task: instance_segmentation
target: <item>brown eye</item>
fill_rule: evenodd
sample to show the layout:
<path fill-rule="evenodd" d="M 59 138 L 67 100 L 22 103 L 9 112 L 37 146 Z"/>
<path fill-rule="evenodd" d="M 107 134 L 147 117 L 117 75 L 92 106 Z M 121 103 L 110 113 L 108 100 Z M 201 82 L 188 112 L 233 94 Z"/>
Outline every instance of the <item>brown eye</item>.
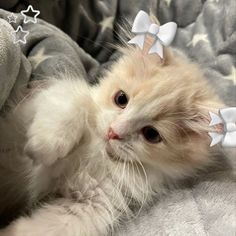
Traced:
<path fill-rule="evenodd" d="M 141 131 L 143 136 L 148 142 L 153 143 L 157 143 L 161 141 L 161 137 L 159 133 L 154 127 L 150 126 L 147 126 L 143 128 L 142 129 Z"/>
<path fill-rule="evenodd" d="M 121 90 L 117 92 L 114 98 L 114 101 L 116 105 L 123 109 L 125 108 L 128 103 L 128 98 L 124 91 Z"/>

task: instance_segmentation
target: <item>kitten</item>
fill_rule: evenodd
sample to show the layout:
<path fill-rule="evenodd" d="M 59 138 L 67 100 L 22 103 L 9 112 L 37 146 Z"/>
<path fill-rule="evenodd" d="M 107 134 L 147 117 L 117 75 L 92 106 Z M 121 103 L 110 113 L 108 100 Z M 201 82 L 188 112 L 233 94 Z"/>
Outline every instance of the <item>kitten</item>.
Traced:
<path fill-rule="evenodd" d="M 49 200 L 36 209 L 28 216 L 22 216 L 0 232 L 0 236 L 83 236 L 108 235 L 123 217 L 132 216 L 131 203 L 142 205 L 149 202 L 156 193 L 161 191 L 164 184 L 170 181 L 174 182 L 185 177 L 194 175 L 196 171 L 210 164 L 213 160 L 209 146 L 210 140 L 207 133 L 209 121 L 208 111 L 216 112 L 222 105 L 207 84 L 199 68 L 178 52 L 172 52 L 170 48 L 165 51 L 165 61 L 160 61 L 157 55 L 148 55 L 145 50 L 141 50 L 130 46 L 121 49 L 123 55 L 112 67 L 98 85 L 91 87 L 83 80 L 69 79 L 53 80 L 49 82 L 48 86 L 36 91 L 18 106 L 10 118 L 20 132 L 15 137 L 18 147 L 18 159 L 28 163 L 23 178 L 30 196 L 29 201 L 34 202 L 45 197 L 50 196 Z"/>

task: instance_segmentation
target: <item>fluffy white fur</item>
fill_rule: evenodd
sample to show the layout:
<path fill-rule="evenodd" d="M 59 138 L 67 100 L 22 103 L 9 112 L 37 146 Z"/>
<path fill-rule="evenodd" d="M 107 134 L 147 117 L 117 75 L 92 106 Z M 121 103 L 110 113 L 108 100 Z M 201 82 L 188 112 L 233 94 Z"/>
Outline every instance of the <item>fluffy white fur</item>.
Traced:
<path fill-rule="evenodd" d="M 155 55 L 147 55 L 138 49 L 129 48 L 124 50 L 124 54 L 97 86 L 91 87 L 83 80 L 65 78 L 58 80 L 53 80 L 45 87 L 34 90 L 33 94 L 19 104 L 4 120 L 4 126 L 9 125 L 14 137 L 2 138 L 2 142 L 17 143 L 17 159 L 23 160 L 28 163 L 24 175 L 25 186 L 30 196 L 30 201 L 34 202 L 49 196 L 46 202 L 37 207 L 30 215 L 20 217 L 0 232 L 0 236 L 86 236 L 107 235 L 119 222 L 122 218 L 132 216 L 130 205 L 134 203 L 140 206 L 150 201 L 155 192 L 160 192 L 164 184 L 170 181 L 174 182 L 186 176 L 193 175 L 197 169 L 204 167 L 212 161 L 209 146 L 210 141 L 207 134 L 208 126 L 208 111 L 220 107 L 218 100 L 206 83 L 199 69 L 186 59 L 171 53 L 167 55 L 165 63 L 161 63 Z M 158 129 L 162 137 L 162 142 L 154 144 L 148 143 L 143 137 L 140 131 L 145 125 L 152 125 Z M 129 103 L 125 109 L 119 108 L 113 101 L 114 95 L 121 88 L 129 97 Z M 110 126 L 124 139 L 120 140 L 108 140 L 106 135 Z M 14 158 L 11 153 L 1 157 L 5 164 Z M 115 157 L 108 155 L 109 151 L 115 152 Z"/>

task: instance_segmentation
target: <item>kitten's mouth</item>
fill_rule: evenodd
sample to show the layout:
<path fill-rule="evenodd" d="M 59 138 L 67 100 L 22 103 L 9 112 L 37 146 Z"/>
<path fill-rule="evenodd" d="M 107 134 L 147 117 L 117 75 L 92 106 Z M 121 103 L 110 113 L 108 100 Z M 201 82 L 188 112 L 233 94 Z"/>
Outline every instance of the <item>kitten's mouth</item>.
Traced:
<path fill-rule="evenodd" d="M 111 148 L 107 147 L 106 150 L 106 152 L 109 158 L 113 161 L 118 162 L 122 162 L 122 163 L 126 162 L 126 161 L 116 154 Z"/>

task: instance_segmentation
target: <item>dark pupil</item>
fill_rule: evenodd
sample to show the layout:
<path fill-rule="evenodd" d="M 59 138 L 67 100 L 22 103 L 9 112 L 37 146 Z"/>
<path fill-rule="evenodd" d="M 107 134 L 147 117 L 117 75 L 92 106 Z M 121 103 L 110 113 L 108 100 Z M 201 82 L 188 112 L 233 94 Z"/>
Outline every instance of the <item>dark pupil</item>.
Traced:
<path fill-rule="evenodd" d="M 159 134 L 154 128 L 150 127 L 147 127 L 143 128 L 143 134 L 147 141 L 154 142 L 158 142 L 159 140 Z"/>
<path fill-rule="evenodd" d="M 127 98 L 125 94 L 123 93 L 119 95 L 117 100 L 118 104 L 122 105 L 126 105 L 127 103 Z"/>

